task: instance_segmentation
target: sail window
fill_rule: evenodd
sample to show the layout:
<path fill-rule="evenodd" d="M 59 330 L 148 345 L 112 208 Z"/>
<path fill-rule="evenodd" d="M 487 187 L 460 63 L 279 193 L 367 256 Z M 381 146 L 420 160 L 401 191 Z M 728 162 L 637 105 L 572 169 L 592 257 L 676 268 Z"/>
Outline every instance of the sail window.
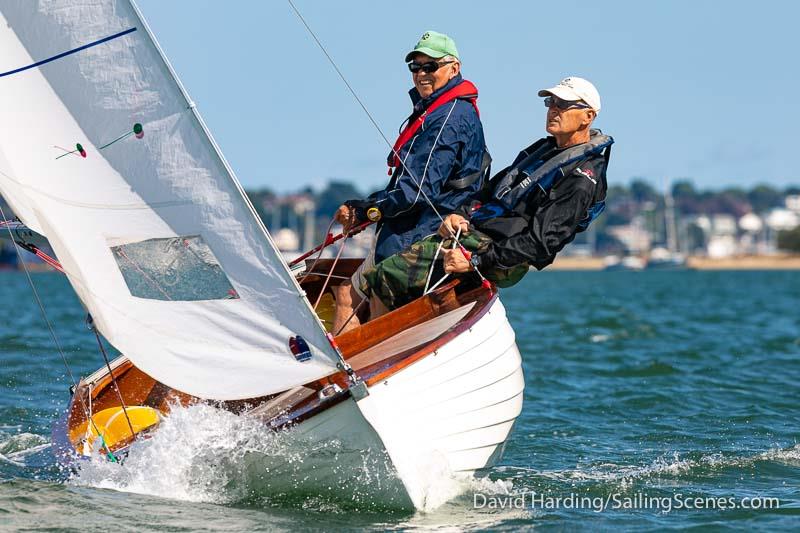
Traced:
<path fill-rule="evenodd" d="M 239 297 L 212 251 L 200 235 L 150 239 L 111 247 L 112 252 L 132 296 L 154 300 L 185 301 L 228 299 L 238 299 Z"/>

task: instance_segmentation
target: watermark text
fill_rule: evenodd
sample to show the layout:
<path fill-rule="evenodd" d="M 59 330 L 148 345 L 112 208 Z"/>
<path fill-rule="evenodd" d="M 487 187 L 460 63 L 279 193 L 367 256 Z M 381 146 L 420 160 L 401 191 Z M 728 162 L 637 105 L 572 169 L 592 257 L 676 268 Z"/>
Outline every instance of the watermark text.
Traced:
<path fill-rule="evenodd" d="M 512 495 L 491 495 L 480 493 L 473 494 L 473 508 L 478 509 L 527 509 L 550 510 L 588 510 L 599 513 L 611 510 L 649 510 L 665 513 L 684 510 L 760 510 L 780 508 L 780 499 L 772 497 L 699 496 L 677 493 L 667 496 L 656 496 L 641 492 L 631 494 L 611 493 L 601 496 L 593 496 L 571 493 L 559 495 L 530 491 Z"/>

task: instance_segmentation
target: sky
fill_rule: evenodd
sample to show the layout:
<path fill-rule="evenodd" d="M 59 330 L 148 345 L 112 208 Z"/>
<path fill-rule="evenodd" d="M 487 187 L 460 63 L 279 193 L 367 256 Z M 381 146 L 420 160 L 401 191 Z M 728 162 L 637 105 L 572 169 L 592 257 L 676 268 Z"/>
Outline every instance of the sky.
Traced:
<path fill-rule="evenodd" d="M 455 1 L 293 0 L 391 143 L 412 107 L 407 93 L 413 84 L 403 58 L 426 30 L 440 31 L 454 37 L 463 63 L 462 74 L 478 86 L 481 117 L 495 170 L 509 164 L 518 151 L 544 135 L 545 109 L 535 92 L 573 74 L 593 81 L 602 96 L 602 110 L 594 125 L 616 138 L 608 175 L 610 185 L 642 177 L 661 189 L 668 180 L 691 179 L 699 188 L 746 187 L 765 182 L 779 187 L 800 184 L 800 173 L 795 154 L 800 146 L 798 92 L 800 85 L 798 26 L 800 1 L 583 1 L 564 3 L 533 1 Z M 389 148 L 285 0 L 140 0 L 136 2 L 243 185 L 249 189 L 268 188 L 285 194 L 309 186 L 319 190 L 331 179 L 352 181 L 364 193 L 382 188 L 387 181 L 385 160 Z"/>

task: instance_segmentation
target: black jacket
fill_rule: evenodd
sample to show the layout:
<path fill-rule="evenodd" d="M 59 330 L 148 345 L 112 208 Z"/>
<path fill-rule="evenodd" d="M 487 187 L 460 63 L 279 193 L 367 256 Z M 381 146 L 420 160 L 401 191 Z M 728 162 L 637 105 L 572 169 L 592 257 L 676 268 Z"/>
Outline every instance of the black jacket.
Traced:
<path fill-rule="evenodd" d="M 530 192 L 513 211 L 493 218 L 470 222 L 474 228 L 492 238 L 492 243 L 477 259 L 479 269 L 488 269 L 494 267 L 509 268 L 526 263 L 540 270 L 552 263 L 556 255 L 563 247 L 574 239 L 579 230 L 579 225 L 586 217 L 589 209 L 592 205 L 605 199 L 607 189 L 606 174 L 607 157 L 602 154 L 594 154 L 570 167 L 571 171 L 556 182 L 547 194 Z M 495 186 L 506 174 L 526 159 L 528 152 L 524 151 L 518 155 L 513 164 L 494 176 L 478 201 L 485 205 L 495 199 Z M 542 159 L 547 160 L 561 151 L 554 146 Z M 470 219 L 472 209 L 462 208 L 459 213 Z M 518 182 L 525 176 L 520 173 Z"/>

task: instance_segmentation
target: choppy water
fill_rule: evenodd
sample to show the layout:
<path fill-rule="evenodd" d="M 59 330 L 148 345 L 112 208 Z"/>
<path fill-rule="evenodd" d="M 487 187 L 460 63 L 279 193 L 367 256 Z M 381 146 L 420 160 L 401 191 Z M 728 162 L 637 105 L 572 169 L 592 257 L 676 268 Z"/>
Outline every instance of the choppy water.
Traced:
<path fill-rule="evenodd" d="M 360 483 L 346 487 L 322 487 L 315 493 L 272 492 L 250 474 L 244 449 L 282 455 L 288 464 L 305 459 L 303 451 L 231 415 L 202 407 L 176 414 L 124 467 L 93 462 L 76 475 L 59 470 L 49 448 L 51 425 L 67 402 L 69 381 L 22 274 L 0 273 L 0 300 L 4 305 L 0 326 L 0 530 L 241 531 L 359 528 L 390 529 L 517 529 L 526 527 L 572 529 L 713 527 L 749 530 L 755 528 L 796 529 L 800 523 L 800 273 L 790 272 L 701 272 L 587 273 L 545 272 L 532 274 L 502 295 L 524 356 L 527 383 L 524 409 L 501 462 L 486 480 L 463 485 L 464 493 L 429 514 L 398 511 L 370 502 L 369 491 L 387 481 L 379 463 L 366 467 Z M 34 278 L 74 371 L 85 375 L 101 364 L 79 305 L 63 278 L 53 274 L 37 274 Z M 764 497 L 780 499 L 780 509 L 674 509 L 690 497 L 732 499 Z M 575 499 L 555 507 L 554 498 L 571 496 Z M 507 501 L 522 508 L 489 508 Z M 596 512 L 605 500 L 611 508 Z"/>

